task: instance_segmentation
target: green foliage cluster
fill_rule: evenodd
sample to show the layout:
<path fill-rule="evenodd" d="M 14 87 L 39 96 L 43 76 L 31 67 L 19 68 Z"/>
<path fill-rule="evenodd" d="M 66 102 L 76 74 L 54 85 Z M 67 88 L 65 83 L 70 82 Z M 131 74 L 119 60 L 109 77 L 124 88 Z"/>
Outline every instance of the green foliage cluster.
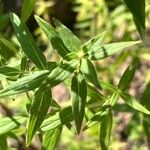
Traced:
<path fill-rule="evenodd" d="M 22 8 L 21 19 L 14 13 L 10 13 L 9 16 L 18 41 L 15 46 L 12 41 L 8 40 L 1 33 L 0 40 L 1 44 L 0 51 L 1 61 L 0 74 L 1 82 L 0 99 L 6 100 L 8 98 L 16 99 L 16 94 L 21 101 L 21 97 L 17 95 L 25 93 L 28 99 L 28 104 L 26 104 L 26 109 L 24 113 L 16 113 L 15 115 L 0 118 L 0 149 L 8 149 L 7 140 L 9 136 L 16 139 L 18 135 L 24 134 L 26 140 L 24 145 L 26 148 L 31 145 L 34 137 L 38 135 L 42 144 L 41 149 L 49 150 L 53 150 L 58 142 L 65 126 L 72 132 L 75 134 L 81 134 L 90 129 L 95 125 L 99 125 L 99 138 L 100 148 L 103 150 L 109 149 L 109 144 L 111 140 L 114 116 L 114 112 L 117 112 L 118 102 L 122 99 L 128 111 L 132 113 L 138 113 L 137 117 L 142 116 L 144 129 L 148 130 L 147 137 L 150 137 L 149 126 L 148 128 L 150 111 L 147 103 L 148 103 L 149 92 L 144 91 L 142 98 L 142 104 L 137 100 L 135 96 L 131 95 L 128 90 L 134 77 L 138 64 L 135 57 L 131 65 L 128 66 L 121 77 L 117 85 L 113 83 L 109 83 L 103 79 L 99 79 L 98 74 L 98 70 L 95 65 L 95 63 L 117 53 L 126 48 L 135 45 L 135 47 L 145 41 L 145 1 L 141 0 L 124 0 L 132 14 L 138 31 L 142 41 L 133 41 L 115 42 L 107 44 L 103 42 L 104 38 L 109 34 L 105 31 L 82 43 L 68 28 L 55 18 L 53 20 L 54 26 L 53 26 L 40 17 L 35 15 L 35 19 L 39 26 L 40 30 L 44 33 L 51 44 L 52 47 L 60 59 L 57 61 L 49 61 L 41 50 L 27 27 L 26 22 L 34 9 L 36 1 L 34 0 L 25 0 Z M 63 107 L 56 101 L 52 94 L 52 88 L 60 84 L 60 83 L 64 83 L 71 91 L 70 105 Z M 5 47 L 10 49 L 17 61 L 5 61 Z M 90 117 L 87 113 L 91 113 Z"/>

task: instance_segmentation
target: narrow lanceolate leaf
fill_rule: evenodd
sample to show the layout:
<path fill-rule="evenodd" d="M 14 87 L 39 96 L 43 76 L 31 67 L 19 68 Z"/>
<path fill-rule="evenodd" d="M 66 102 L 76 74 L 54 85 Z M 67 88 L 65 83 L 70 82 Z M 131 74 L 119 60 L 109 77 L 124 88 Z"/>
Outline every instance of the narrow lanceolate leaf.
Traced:
<path fill-rule="evenodd" d="M 134 109 L 146 114 L 150 115 L 150 111 L 143 106 L 132 96 L 124 92 L 122 92 L 121 95 L 122 98 L 125 102 L 126 103 L 131 107 Z"/>
<path fill-rule="evenodd" d="M 83 44 L 82 47 L 83 51 L 86 52 L 91 51 L 95 49 L 100 46 L 106 34 L 106 31 L 105 31 L 100 34 L 91 39 Z"/>
<path fill-rule="evenodd" d="M 77 61 L 75 60 L 73 60 L 67 63 L 61 64 L 53 70 L 47 78 L 47 81 L 46 82 L 52 86 L 50 87 L 52 87 L 62 82 L 68 78 L 74 71 L 77 64 Z"/>
<path fill-rule="evenodd" d="M 150 95 L 150 81 L 146 86 L 143 93 L 142 94 L 140 100 L 142 105 L 144 105 L 149 111 L 150 109 L 150 105 L 149 101 Z M 143 122 L 143 126 L 146 134 L 147 140 L 150 144 L 150 130 L 149 126 L 150 126 L 149 116 L 148 115 L 144 115 Z"/>
<path fill-rule="evenodd" d="M 145 106 L 149 111 L 150 109 L 150 103 L 149 102 L 150 94 L 149 90 L 150 92 L 150 81 L 145 87 L 144 91 L 141 96 L 140 98 L 141 104 Z"/>
<path fill-rule="evenodd" d="M 64 125 L 70 123 L 73 119 L 72 109 L 71 107 L 67 107 L 63 109 L 59 112 L 53 113 L 48 114 L 47 118 L 45 119 L 40 128 L 40 131 L 44 131 L 42 132 L 46 131 L 51 130 L 58 127 L 59 126 Z"/>
<path fill-rule="evenodd" d="M 37 45 L 31 34 L 28 29 L 26 25 L 22 22 L 21 22 L 19 18 L 16 14 L 12 13 L 11 12 L 10 17 L 11 21 L 14 29 L 17 35 L 18 39 L 25 54 L 38 68 L 43 69 L 46 67 L 46 59 L 44 55 Z"/>
<path fill-rule="evenodd" d="M 143 119 L 143 127 L 145 132 L 146 138 L 148 143 L 150 143 L 150 127 L 149 129 L 150 124 L 149 120 L 149 116 L 147 116 L 145 115 Z"/>
<path fill-rule="evenodd" d="M 26 22 L 30 16 L 34 8 L 36 0 L 24 0 L 23 2 L 21 14 L 21 20 L 24 22 Z"/>
<path fill-rule="evenodd" d="M 7 136 L 5 135 L 0 135 L 0 150 L 7 150 L 8 149 L 7 142 Z"/>
<path fill-rule="evenodd" d="M 68 60 L 78 59 L 78 55 L 77 52 L 71 52 L 67 54 L 64 58 L 64 59 L 70 61 Z"/>
<path fill-rule="evenodd" d="M 111 132 L 112 128 L 113 120 L 112 112 L 110 110 L 109 112 L 102 122 L 101 121 L 100 128 L 100 133 L 99 138 L 100 142 L 100 146 L 102 150 L 108 150 L 111 136 Z"/>
<path fill-rule="evenodd" d="M 20 68 L 23 73 L 27 68 L 28 63 L 27 58 L 25 55 L 23 58 L 22 56 Z"/>
<path fill-rule="evenodd" d="M 56 29 L 59 34 L 65 45 L 68 49 L 70 51 L 80 51 L 81 47 L 81 42 L 79 40 L 69 29 L 56 19 L 54 17 L 53 20 L 56 27 Z"/>
<path fill-rule="evenodd" d="M 58 63 L 53 61 L 49 62 L 47 62 L 47 68 L 51 73 L 58 65 Z"/>
<path fill-rule="evenodd" d="M 86 124 L 86 125 L 83 130 L 86 130 L 91 127 L 99 123 L 101 123 L 108 114 L 108 110 L 102 108 L 102 110 L 101 110 L 95 114 L 94 115 Z"/>
<path fill-rule="evenodd" d="M 99 80 L 100 83 L 102 87 L 102 89 L 108 90 L 112 92 L 115 92 L 117 89 L 118 88 L 113 85 L 109 83 L 102 81 L 104 80 Z"/>
<path fill-rule="evenodd" d="M 74 74 L 73 78 L 72 79 L 71 88 L 72 102 L 72 106 L 74 118 L 76 126 L 76 128 L 79 135 L 82 126 L 82 122 L 84 117 L 85 110 L 85 106 L 87 94 L 87 87 L 86 82 L 83 78 L 81 74 Z"/>
<path fill-rule="evenodd" d="M 97 90 L 95 87 L 88 85 L 87 88 L 88 86 L 87 90 L 88 88 L 88 97 L 89 95 L 92 100 L 101 101 L 99 100 L 103 101 L 107 99 L 99 92 Z"/>
<path fill-rule="evenodd" d="M 89 81 L 90 82 L 100 89 L 101 89 L 101 87 L 99 83 L 97 73 L 95 68 L 91 61 L 88 59 L 82 59 L 81 64 L 81 71 Z"/>
<path fill-rule="evenodd" d="M 0 67 L 0 74 L 8 76 L 15 76 L 20 74 L 21 73 L 18 69 L 6 66 L 2 67 Z"/>
<path fill-rule="evenodd" d="M 45 34 L 48 38 L 51 43 L 52 46 L 57 52 L 60 56 L 65 57 L 70 51 L 67 49 L 62 40 L 59 36 L 57 32 L 56 32 L 54 27 L 45 21 L 41 18 L 37 16 L 35 16 L 35 18 L 40 27 Z M 62 37 L 65 38 L 65 37 L 66 36 Z"/>
<path fill-rule="evenodd" d="M 145 0 L 124 0 L 127 5 L 133 16 L 134 21 L 136 25 L 138 31 L 142 38 L 143 38 L 145 30 Z"/>
<path fill-rule="evenodd" d="M 120 97 L 120 93 L 117 91 L 113 93 L 109 100 L 111 106 L 114 106 L 119 98 Z"/>
<path fill-rule="evenodd" d="M 133 41 L 131 42 L 125 42 L 113 43 L 100 46 L 95 48 L 91 51 L 88 52 L 89 57 L 88 58 L 92 60 L 100 60 L 112 55 L 118 52 L 123 49 L 133 45 L 141 43 L 140 41 Z"/>
<path fill-rule="evenodd" d="M 44 70 L 42 71 L 38 71 L 32 74 L 22 78 L 18 80 L 9 86 L 4 89 L 0 91 L 0 98 L 7 96 L 13 95 L 29 91 L 34 89 L 40 86 L 44 80 L 49 74 L 50 72 L 48 70 Z"/>
<path fill-rule="evenodd" d="M 1 35 L 0 36 L 0 41 L 7 47 L 15 53 L 19 52 L 18 51 L 17 49 L 11 42 Z"/>
<path fill-rule="evenodd" d="M 136 67 L 133 67 L 129 66 L 125 71 L 122 77 L 121 76 L 121 80 L 119 82 L 119 86 L 118 84 L 119 89 L 121 89 L 123 91 L 127 89 L 132 81 L 133 80 L 136 69 Z"/>
<path fill-rule="evenodd" d="M 41 85 L 39 89 L 36 92 L 34 96 L 33 102 L 32 102 L 29 114 L 29 118 L 27 126 L 27 131 L 26 142 L 27 146 L 30 144 L 34 135 L 37 131 L 43 122 L 46 116 L 51 103 L 52 98 L 51 94 L 51 90 L 48 86 L 44 85 Z"/>
<path fill-rule="evenodd" d="M 20 125 L 26 121 L 27 117 L 23 116 L 16 116 L 12 117 L 8 117 L 0 118 L 0 135 L 3 134 L 7 133 L 16 128 L 19 128 Z"/>
<path fill-rule="evenodd" d="M 58 127 L 52 130 L 46 132 L 44 137 L 42 147 L 43 145 L 43 150 L 54 150 L 59 140 L 62 130 L 62 126 Z"/>

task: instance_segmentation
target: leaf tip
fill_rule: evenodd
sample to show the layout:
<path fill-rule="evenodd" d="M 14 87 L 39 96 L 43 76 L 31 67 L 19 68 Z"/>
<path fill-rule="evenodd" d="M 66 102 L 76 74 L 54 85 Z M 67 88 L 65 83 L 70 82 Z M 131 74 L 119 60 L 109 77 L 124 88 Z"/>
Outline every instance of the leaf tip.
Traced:
<path fill-rule="evenodd" d="M 12 20 L 13 19 L 15 14 L 12 12 L 9 13 L 9 18 Z"/>
<path fill-rule="evenodd" d="M 55 26 L 60 26 L 61 24 L 61 22 L 57 19 L 54 17 L 52 19 Z"/>
<path fill-rule="evenodd" d="M 79 136 L 80 135 L 81 129 L 81 127 L 80 126 L 76 126 L 76 132 Z"/>
<path fill-rule="evenodd" d="M 40 17 L 36 15 L 34 15 L 34 17 L 36 20 L 40 19 Z"/>

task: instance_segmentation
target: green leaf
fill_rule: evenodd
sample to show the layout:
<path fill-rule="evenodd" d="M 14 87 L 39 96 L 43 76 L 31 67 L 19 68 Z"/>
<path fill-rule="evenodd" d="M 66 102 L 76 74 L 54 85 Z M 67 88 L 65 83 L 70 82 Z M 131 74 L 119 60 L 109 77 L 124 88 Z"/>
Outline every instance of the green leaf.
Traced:
<path fill-rule="evenodd" d="M 149 111 L 150 109 L 150 105 L 149 101 L 150 95 L 150 81 L 145 88 L 144 91 L 141 96 L 140 101 L 141 99 L 141 104 L 147 108 Z M 150 123 L 150 116 L 146 115 L 144 115 L 143 118 L 143 123 L 142 121 L 144 129 L 146 136 L 147 142 L 149 142 L 150 144 L 150 127 L 149 129 Z"/>
<path fill-rule="evenodd" d="M 21 71 L 15 68 L 10 67 L 6 66 L 2 67 L 0 67 L 0 74 L 2 74 L 8 76 L 15 76 L 20 74 L 21 72 Z"/>
<path fill-rule="evenodd" d="M 31 105 L 29 114 L 29 118 L 27 126 L 27 130 L 26 141 L 27 146 L 29 146 L 31 142 L 34 135 L 40 127 L 44 120 L 47 114 L 49 108 L 51 104 L 52 97 L 51 93 L 51 89 L 47 86 L 43 85 L 41 85 L 34 95 L 34 98 Z"/>
<path fill-rule="evenodd" d="M 87 87 L 86 82 L 83 78 L 81 74 L 74 74 L 73 78 L 72 79 L 71 88 L 72 106 L 74 118 L 76 126 L 76 128 L 79 135 L 82 126 L 82 122 L 84 117 L 85 109 L 86 100 L 87 96 Z"/>
<path fill-rule="evenodd" d="M 95 49 L 100 46 L 106 34 L 106 31 L 102 32 L 102 33 L 98 35 L 86 42 L 82 45 L 82 48 L 84 52 L 93 51 Z"/>
<path fill-rule="evenodd" d="M 54 150 L 57 144 L 61 134 L 62 130 L 62 126 L 58 127 L 52 130 L 46 132 L 43 140 L 43 145 L 42 143 L 43 147 L 43 150 Z"/>
<path fill-rule="evenodd" d="M 109 100 L 111 106 L 114 106 L 119 98 L 120 97 L 120 93 L 117 91 L 113 93 Z"/>
<path fill-rule="evenodd" d="M 16 128 L 20 128 L 18 127 L 25 122 L 27 118 L 24 116 L 15 116 L 13 117 L 8 117 L 0 118 L 0 135 L 7 133 Z"/>
<path fill-rule="evenodd" d="M 51 73 L 57 66 L 58 68 L 58 63 L 53 61 L 51 62 L 47 62 L 47 68 Z"/>
<path fill-rule="evenodd" d="M 146 86 L 143 93 L 142 94 L 140 98 L 141 104 L 145 106 L 149 111 L 150 109 L 150 104 L 149 100 L 150 96 L 150 81 Z"/>
<path fill-rule="evenodd" d="M 150 92 L 150 81 L 145 88 L 144 91 L 141 96 L 140 101 L 141 99 L 141 104 L 145 106 L 149 111 L 150 109 L 150 103 L 149 102 L 150 94 L 149 90 Z M 145 133 L 147 138 L 147 142 L 149 142 L 150 144 L 150 127 L 149 129 L 150 123 L 150 117 L 148 115 L 144 115 L 143 118 L 143 125 Z"/>
<path fill-rule="evenodd" d="M 66 124 L 72 121 L 73 120 L 73 116 L 71 107 L 67 107 L 63 109 L 59 112 L 53 113 L 51 113 L 49 114 L 42 124 L 40 130 L 38 130 L 44 132 L 50 130 L 51 130 L 58 127 L 58 126 Z"/>
<path fill-rule="evenodd" d="M 44 80 L 50 73 L 48 70 L 45 70 L 41 71 L 37 71 L 30 75 L 24 77 L 18 80 L 9 86 L 4 89 L 0 91 L 0 98 L 7 96 L 13 95 L 25 92 L 32 90 L 33 90 L 41 85 Z"/>
<path fill-rule="evenodd" d="M 82 59 L 81 62 L 81 71 L 89 81 L 90 82 L 96 86 L 100 89 L 101 89 L 100 82 L 99 84 L 97 73 L 95 68 L 92 62 L 88 59 Z"/>
<path fill-rule="evenodd" d="M 0 150 L 7 150 L 8 148 L 7 143 L 7 139 L 6 135 L 0 135 Z"/>
<path fill-rule="evenodd" d="M 8 40 L 1 35 L 0 36 L 0 41 L 7 47 L 15 53 L 19 52 L 18 51 L 16 47 Z"/>
<path fill-rule="evenodd" d="M 1 13 L 0 18 L 0 28 L 1 30 L 5 29 L 8 24 L 9 20 L 9 16 L 8 13 L 5 12 L 4 14 L 3 10 L 4 6 L 3 5 L 0 6 L 1 8 L 0 9 Z M 2 0 L 0 1 L 1 3 L 2 4 Z M 2 12 L 3 12 L 3 13 L 2 14 Z"/>
<path fill-rule="evenodd" d="M 64 59 L 70 61 L 68 60 L 78 59 L 78 54 L 75 52 L 71 52 L 67 54 L 64 58 Z"/>
<path fill-rule="evenodd" d="M 24 0 L 23 2 L 21 14 L 21 20 L 24 22 L 26 22 L 30 16 L 35 6 L 35 4 L 36 0 Z"/>
<path fill-rule="evenodd" d="M 97 101 L 101 100 L 102 100 L 102 101 L 106 99 L 98 90 L 97 92 L 97 89 L 89 85 L 88 86 L 88 96 L 91 96 L 89 97 L 95 100 L 99 100 Z"/>
<path fill-rule="evenodd" d="M 108 112 L 108 110 L 107 110 L 102 107 L 101 107 L 100 111 L 95 114 L 94 115 L 86 124 L 86 125 L 83 130 L 88 130 L 86 129 L 90 128 L 95 125 L 102 122 L 105 117 L 107 116 Z"/>
<path fill-rule="evenodd" d="M 133 113 L 133 109 L 129 106 L 124 103 L 125 104 L 120 104 L 116 103 L 113 107 L 113 110 L 119 113 L 120 112 L 125 113 L 125 112 L 129 113 Z"/>
<path fill-rule="evenodd" d="M 60 36 L 63 41 L 63 42 L 69 51 L 78 51 L 76 52 L 80 51 L 81 47 L 81 43 L 79 39 L 65 26 L 59 21 L 57 19 L 53 18 L 54 23 L 56 27 L 56 31 L 58 32 Z"/>
<path fill-rule="evenodd" d="M 27 68 L 27 57 L 25 55 L 24 57 L 22 57 L 21 62 L 21 66 L 19 67 L 22 69 L 20 70 L 24 72 Z"/>
<path fill-rule="evenodd" d="M 67 49 L 62 40 L 59 36 L 57 32 L 56 32 L 54 27 L 45 21 L 41 18 L 37 16 L 35 16 L 35 18 L 40 27 L 47 37 L 51 43 L 52 46 L 57 52 L 60 56 L 65 57 L 70 51 Z"/>
<path fill-rule="evenodd" d="M 141 43 L 140 41 L 132 41 L 130 42 L 125 42 L 113 43 L 100 46 L 96 47 L 91 51 L 88 52 L 89 56 L 87 57 L 92 60 L 100 60 L 110 56 L 114 54 L 123 49 L 133 45 Z"/>
<path fill-rule="evenodd" d="M 110 110 L 108 114 L 106 115 L 108 116 L 105 116 L 104 120 L 101 122 L 100 127 L 100 133 L 99 138 L 100 142 L 100 146 L 102 150 L 108 150 L 111 136 L 111 132 L 112 128 L 113 120 L 112 112 Z"/>
<path fill-rule="evenodd" d="M 60 64 L 58 67 L 53 70 L 47 78 L 46 84 L 47 83 L 51 85 L 51 87 L 55 86 L 60 83 L 67 79 L 74 71 L 77 64 L 77 61 L 76 60 L 72 60 L 72 61 Z"/>
<path fill-rule="evenodd" d="M 134 21 L 138 31 L 141 37 L 144 38 L 145 26 L 145 0 L 124 0 L 126 4 L 131 12 L 133 16 Z"/>
<path fill-rule="evenodd" d="M 39 130 L 39 132 L 43 132 L 54 129 L 61 125 L 61 120 L 59 114 L 59 112 L 54 112 L 56 113 L 51 113 L 47 115 L 47 117 L 43 122 Z M 67 116 L 66 117 L 67 119 Z"/>
<path fill-rule="evenodd" d="M 122 99 L 131 107 L 134 109 L 139 111 L 145 114 L 146 114 L 150 115 L 150 111 L 143 106 L 132 96 L 124 92 L 122 92 L 121 95 Z"/>
<path fill-rule="evenodd" d="M 123 91 L 124 91 L 128 88 L 134 77 L 136 69 L 136 67 L 133 67 L 129 66 L 125 71 L 121 78 L 121 80 L 119 82 L 118 88 Z"/>
<path fill-rule="evenodd" d="M 150 123 L 149 118 L 150 120 L 149 116 L 147 116 L 145 115 L 143 119 L 143 126 L 146 137 L 147 142 L 150 143 L 150 130 L 149 125 L 150 127 Z"/>
<path fill-rule="evenodd" d="M 43 69 L 46 67 L 46 59 L 44 55 L 37 45 L 37 44 L 33 38 L 26 25 L 22 22 L 21 22 L 19 18 L 16 14 L 12 13 L 11 12 L 10 17 L 11 21 L 14 29 L 17 35 L 18 39 L 25 54 L 38 68 Z"/>
<path fill-rule="evenodd" d="M 56 102 L 57 101 L 53 99 L 51 105 L 51 107 L 53 107 L 58 110 L 61 110 L 61 106 Z"/>
<path fill-rule="evenodd" d="M 118 88 L 113 85 L 109 83 L 102 81 L 104 80 L 99 80 L 100 84 L 102 87 L 102 89 L 108 90 L 112 92 L 115 92 L 117 89 Z"/>

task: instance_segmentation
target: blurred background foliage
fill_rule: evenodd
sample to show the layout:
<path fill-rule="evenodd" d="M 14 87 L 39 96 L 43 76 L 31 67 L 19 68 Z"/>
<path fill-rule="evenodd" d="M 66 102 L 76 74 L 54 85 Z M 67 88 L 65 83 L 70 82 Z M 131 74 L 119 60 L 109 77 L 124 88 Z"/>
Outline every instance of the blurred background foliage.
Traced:
<path fill-rule="evenodd" d="M 105 30 L 107 31 L 107 35 L 105 38 L 104 43 L 135 40 L 139 40 L 140 38 L 133 20 L 132 15 L 123 0 L 36 0 L 34 10 L 27 21 L 28 26 L 39 46 L 49 60 L 57 60 L 58 56 L 54 53 L 52 48 L 49 42 L 36 23 L 34 17 L 35 14 L 41 17 L 52 24 L 52 18 L 54 17 L 58 19 L 69 28 L 84 42 Z M 150 110 L 150 54 L 150 1 L 146 0 L 146 34 L 144 43 L 139 46 L 136 46 L 129 50 L 125 50 L 114 56 L 108 58 L 95 64 L 99 72 L 99 78 L 104 79 L 104 80 L 117 85 L 118 82 L 124 71 L 129 64 L 138 64 L 137 70 L 135 75 L 134 80 L 129 89 L 129 91 L 132 95 L 136 96 L 139 101 Z M 130 113 L 131 110 L 121 102 L 116 106 L 116 111 L 114 112 L 115 118 L 113 129 L 113 136 L 112 136 L 110 149 L 115 150 L 125 150 L 129 149 L 136 150 L 145 150 L 150 148 L 150 118 L 136 113 L 137 112 Z M 24 55 L 19 52 L 19 44 L 10 23 L 9 16 L 9 12 L 14 12 L 21 16 L 22 0 L 1 0 L 0 3 L 0 66 L 9 65 L 7 66 L 19 67 L 18 59 Z M 98 131 L 96 125 L 79 136 L 75 136 L 72 132 L 65 128 L 57 147 L 58 150 L 99 150 Z M 13 114 L 22 113 L 26 114 L 26 105 L 29 101 L 24 94 L 19 97 L 11 97 L 0 102 L 0 116 L 9 116 Z M 68 105 L 69 91 L 63 84 L 53 89 L 53 96 L 60 102 L 62 107 Z M 9 141 L 10 147 L 21 147 L 23 138 L 24 129 L 20 129 L 13 132 L 19 137 L 11 137 Z M 1 83 L 4 86 L 16 77 L 10 78 L 0 75 Z M 39 144 L 36 139 L 31 149 L 39 149 Z M 109 96 L 109 93 L 105 92 L 104 95 Z M 9 100 L 11 99 L 15 99 L 15 103 Z M 22 61 L 27 60 L 23 57 Z"/>

